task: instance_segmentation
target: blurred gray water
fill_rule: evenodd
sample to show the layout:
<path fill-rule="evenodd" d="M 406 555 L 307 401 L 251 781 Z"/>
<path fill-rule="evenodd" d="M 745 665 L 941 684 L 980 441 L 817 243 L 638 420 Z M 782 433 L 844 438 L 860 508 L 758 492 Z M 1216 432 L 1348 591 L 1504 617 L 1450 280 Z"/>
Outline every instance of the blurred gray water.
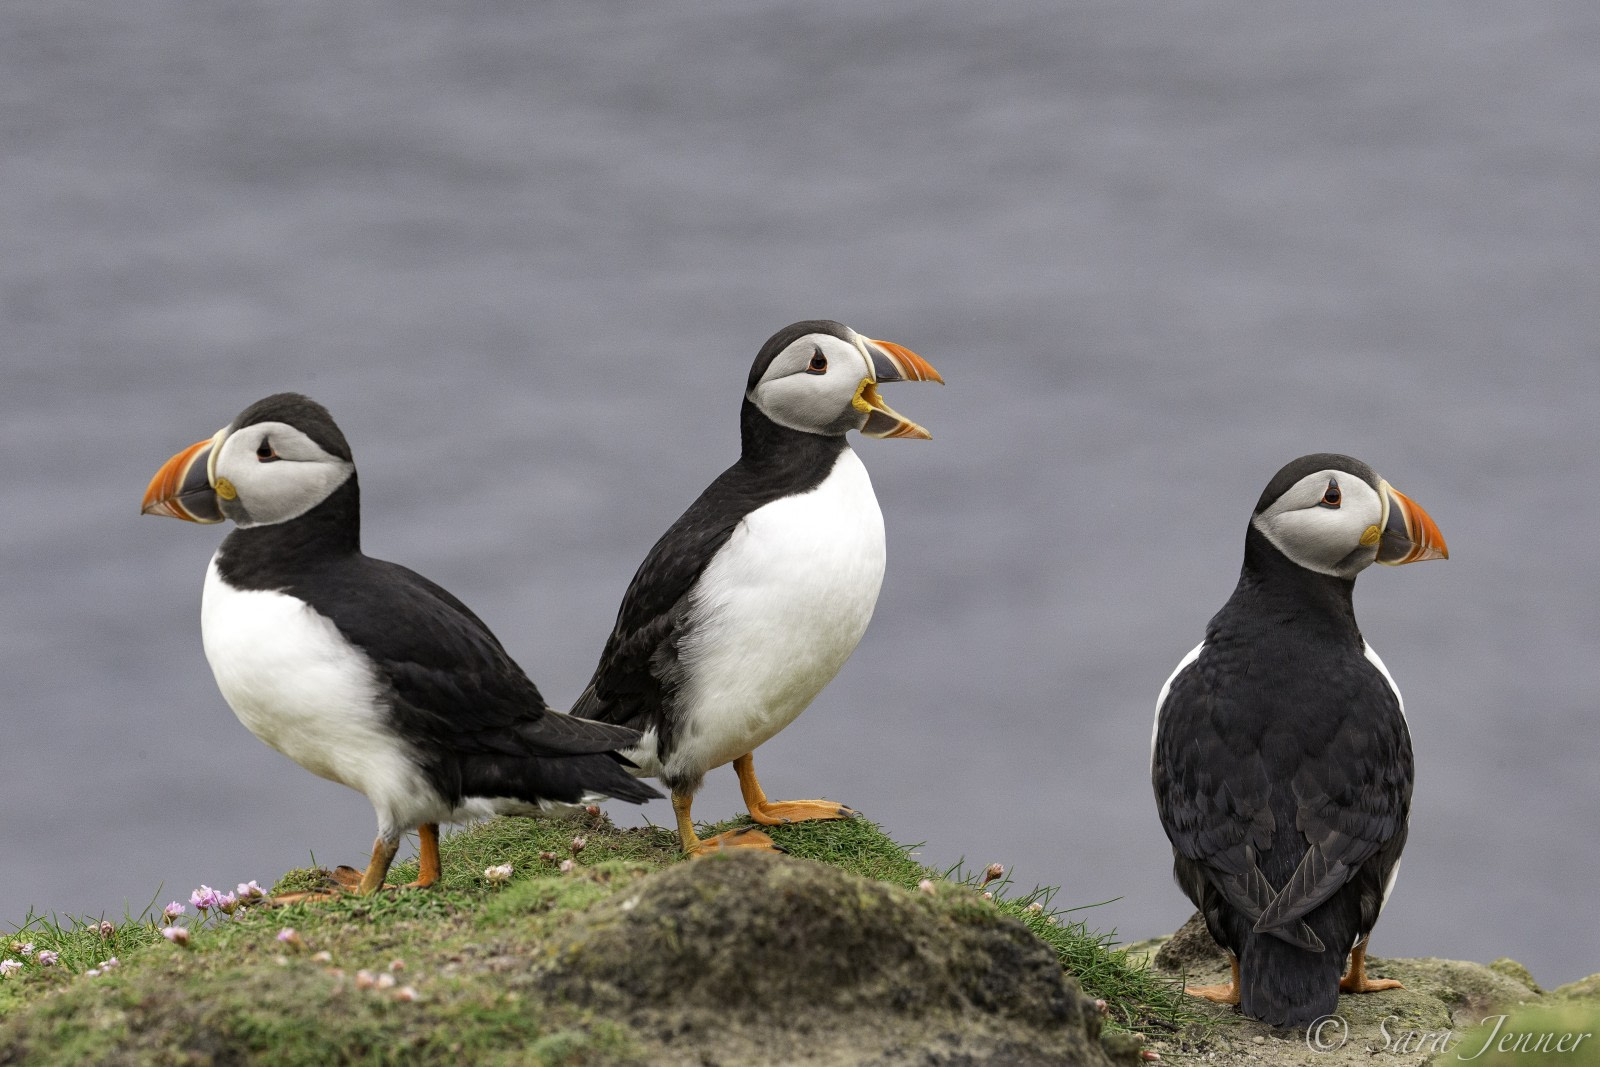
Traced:
<path fill-rule="evenodd" d="M 374 819 L 362 797 L 308 775 L 246 734 L 216 693 L 198 641 L 200 579 L 221 531 L 137 516 L 140 493 L 160 462 L 271 390 L 301 389 L 330 405 L 362 468 L 368 552 L 412 565 L 471 603 L 561 706 L 586 682 L 630 575 L 655 537 L 737 453 L 736 411 L 749 361 L 768 334 L 795 318 L 829 316 L 918 350 L 946 375 L 948 387 L 896 386 L 888 401 L 935 432 L 932 443 L 861 441 L 891 536 L 888 575 L 873 627 L 838 681 L 757 759 L 773 796 L 831 796 L 857 806 L 936 864 L 1006 862 L 1021 882 L 1061 885 L 1057 904 L 1107 903 L 1088 920 L 1132 939 L 1172 930 L 1187 914 L 1150 799 L 1146 762 L 1154 694 L 1234 584 L 1248 510 L 1280 464 L 1310 450 L 1356 453 L 1431 510 L 1456 558 L 1364 576 L 1359 618 L 1404 688 L 1420 766 L 1410 846 L 1374 952 L 1521 959 L 1548 985 L 1600 970 L 1597 750 L 1597 477 L 1600 9 L 1584 3 L 1258 5 L 1232 0 L 1138 8 L 1124 3 L 484 3 L 9 0 L 0 10 L 0 401 L 4 719 L 0 753 L 0 924 L 20 923 L 30 907 L 115 916 L 191 890 L 366 856 Z M 695 811 L 709 819 L 737 810 L 732 772 L 716 772 Z"/>

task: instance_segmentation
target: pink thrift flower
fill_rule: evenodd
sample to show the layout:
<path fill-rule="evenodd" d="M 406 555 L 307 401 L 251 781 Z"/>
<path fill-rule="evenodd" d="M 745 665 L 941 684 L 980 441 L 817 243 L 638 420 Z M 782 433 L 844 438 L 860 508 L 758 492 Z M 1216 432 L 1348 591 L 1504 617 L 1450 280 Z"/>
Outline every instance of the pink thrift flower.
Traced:
<path fill-rule="evenodd" d="M 575 855 L 583 851 L 587 844 L 586 838 L 582 836 L 575 836 L 570 845 L 571 852 Z"/>
<path fill-rule="evenodd" d="M 239 905 L 239 896 L 235 893 L 218 893 L 216 897 L 216 905 L 224 914 L 232 915 Z"/>
<path fill-rule="evenodd" d="M 0 960 L 0 977 L 5 977 L 16 971 L 21 969 L 23 965 L 20 961 L 13 959 Z"/>
<path fill-rule="evenodd" d="M 573 860 L 569 859 L 565 859 L 560 862 L 559 867 L 560 872 L 564 874 L 572 872 L 575 866 Z"/>
<path fill-rule="evenodd" d="M 190 934 L 187 928 L 179 926 L 167 926 L 160 932 L 170 942 L 177 945 L 187 947 L 190 940 Z"/>
<path fill-rule="evenodd" d="M 601 808 L 597 805 L 592 804 L 585 807 L 585 812 L 592 817 L 598 817 L 601 813 Z"/>
<path fill-rule="evenodd" d="M 1043 910 L 1043 903 L 1036 901 L 1027 906 L 1026 911 L 1031 914 L 1040 914 Z"/>
<path fill-rule="evenodd" d="M 45 949 L 38 952 L 38 962 L 43 966 L 53 966 L 57 964 L 59 960 L 59 956 L 56 951 Z"/>
<path fill-rule="evenodd" d="M 263 898 L 266 894 L 258 884 L 253 878 L 250 882 L 237 884 L 236 895 L 241 900 L 251 900 Z"/>
<path fill-rule="evenodd" d="M 370 970 L 362 969 L 357 972 L 355 979 L 356 988 L 361 989 L 372 989 L 376 982 L 374 974 Z"/>
<path fill-rule="evenodd" d="M 98 926 L 98 932 L 102 938 L 109 938 L 115 933 L 115 927 L 111 922 L 102 920 Z"/>
<path fill-rule="evenodd" d="M 178 916 L 183 915 L 187 909 L 181 902 L 173 901 L 167 904 L 163 910 L 163 915 L 164 923 L 170 926 Z"/>
<path fill-rule="evenodd" d="M 34 954 L 35 946 L 33 942 L 29 942 L 21 945 L 19 950 L 22 956 L 26 957 L 30 957 Z"/>
<path fill-rule="evenodd" d="M 935 883 L 930 879 L 924 879 L 919 882 L 918 887 L 920 892 L 931 895 L 936 892 Z"/>
<path fill-rule="evenodd" d="M 190 899 L 190 903 L 202 912 L 217 906 L 219 897 L 217 891 L 210 887 L 202 884 L 200 888 L 192 892 Z"/>
<path fill-rule="evenodd" d="M 980 887 L 985 886 L 990 882 L 1000 878 L 1004 876 L 1005 870 L 1003 865 L 999 863 L 992 863 L 986 869 Z"/>
<path fill-rule="evenodd" d="M 397 980 L 392 973 L 383 972 L 376 975 L 375 982 L 375 987 L 381 990 L 386 990 L 395 987 L 397 983 Z"/>
<path fill-rule="evenodd" d="M 484 878 L 492 884 L 502 884 L 510 880 L 513 873 L 513 867 L 510 863 L 489 867 L 484 870 Z"/>
<path fill-rule="evenodd" d="M 407 1003 L 417 1000 L 417 993 L 414 987 L 407 985 L 394 990 L 392 996 L 395 1001 Z"/>
<path fill-rule="evenodd" d="M 282 928 L 276 936 L 276 940 L 296 950 L 303 950 L 307 947 L 300 934 L 292 928 Z"/>

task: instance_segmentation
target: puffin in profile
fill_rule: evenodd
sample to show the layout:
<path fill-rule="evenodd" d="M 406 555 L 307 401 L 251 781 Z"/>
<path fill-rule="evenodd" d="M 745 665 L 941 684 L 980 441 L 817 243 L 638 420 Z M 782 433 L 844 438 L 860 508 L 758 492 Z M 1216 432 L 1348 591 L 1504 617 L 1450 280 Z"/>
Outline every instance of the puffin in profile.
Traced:
<path fill-rule="evenodd" d="M 220 431 L 175 455 L 154 475 L 141 511 L 201 523 L 235 522 L 210 562 L 203 589 L 201 626 L 204 649 L 222 696 L 254 735 L 313 773 L 362 792 L 377 811 L 378 835 L 366 871 L 335 871 L 340 886 L 366 895 L 381 887 L 405 831 L 420 829 L 419 888 L 439 879 L 438 824 L 497 813 L 522 814 L 605 796 L 639 802 L 661 795 L 635 778 L 617 750 L 637 744 L 637 731 L 555 713 L 484 623 L 452 594 L 403 566 L 365 556 L 360 549 L 359 485 L 350 447 L 325 408 L 305 396 L 282 392 L 253 403 Z"/>
<path fill-rule="evenodd" d="M 866 470 L 845 439 L 851 429 L 872 437 L 929 439 L 930 433 L 885 405 L 876 386 L 895 381 L 944 381 L 933 367 L 908 348 L 863 336 L 837 321 L 807 320 L 783 327 L 764 344 L 750 369 L 741 409 L 740 459 L 714 480 L 652 547 L 628 588 L 590 684 L 572 707 L 572 714 L 640 730 L 642 741 L 624 752 L 640 773 L 658 778 L 670 788 L 682 849 L 694 856 L 730 847 L 776 848 L 768 835 L 751 827 L 700 840 L 691 821 L 691 802 L 707 771 L 732 761 L 750 816 L 761 825 L 850 817 L 854 811 L 828 800 L 768 801 L 753 769 L 752 752 L 794 720 L 837 673 L 860 641 L 873 612 L 885 568 L 885 525 Z"/>
<path fill-rule="evenodd" d="M 1357 626 L 1352 604 L 1354 578 L 1374 562 L 1397 565 L 1449 556 L 1444 539 L 1428 513 L 1354 457 L 1315 453 L 1286 464 L 1267 484 L 1247 528 L 1244 561 L 1237 589 L 1208 625 L 1204 641 L 1184 657 L 1159 694 L 1152 743 L 1152 777 L 1160 819 L 1173 848 L 1175 880 L 1203 915 L 1212 937 L 1231 953 L 1232 979 L 1227 985 L 1188 989 L 1191 994 L 1240 1007 L 1243 1015 L 1276 1026 L 1300 1026 L 1336 1011 L 1338 995 L 1400 987 L 1395 981 L 1365 975 L 1367 940 L 1394 883 L 1406 837 L 1413 782 L 1413 754 L 1399 689 Z"/>

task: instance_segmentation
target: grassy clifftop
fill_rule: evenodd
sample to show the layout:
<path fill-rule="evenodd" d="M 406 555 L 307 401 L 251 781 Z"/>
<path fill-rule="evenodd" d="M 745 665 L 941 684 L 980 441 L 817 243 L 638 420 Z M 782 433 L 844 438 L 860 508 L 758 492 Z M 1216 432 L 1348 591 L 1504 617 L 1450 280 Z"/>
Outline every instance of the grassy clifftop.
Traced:
<path fill-rule="evenodd" d="M 33 920 L 0 942 L 0 956 L 17 962 L 0 981 L 0 1063 L 208 1064 L 270 1059 L 274 1063 L 642 1064 L 779 1062 L 824 1063 L 922 1062 L 1101 1063 L 1138 1056 L 1128 1030 L 1167 1028 L 1193 1018 L 1173 984 L 1052 906 L 1052 890 L 1015 893 L 1003 878 L 982 888 L 961 872 L 932 872 L 865 819 L 779 828 L 773 833 L 790 858 L 744 855 L 683 863 L 673 834 L 657 828 L 618 830 L 602 815 L 569 820 L 498 820 L 449 836 L 442 844 L 444 878 L 435 889 L 198 915 L 189 907 L 187 946 L 163 937 L 160 912 L 115 923 Z M 279 881 L 280 892 L 315 882 L 316 872 L 297 871 Z M 1104 1018 L 1080 992 L 1108 1002 Z"/>

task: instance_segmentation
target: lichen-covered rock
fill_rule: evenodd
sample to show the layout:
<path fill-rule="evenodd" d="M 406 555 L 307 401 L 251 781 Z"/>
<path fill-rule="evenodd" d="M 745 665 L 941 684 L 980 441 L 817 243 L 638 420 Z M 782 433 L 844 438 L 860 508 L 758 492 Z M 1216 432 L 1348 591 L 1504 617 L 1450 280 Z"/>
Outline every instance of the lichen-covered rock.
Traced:
<path fill-rule="evenodd" d="M 736 851 L 666 869 L 587 911 L 550 943 L 533 979 L 545 990 L 624 1019 L 641 1038 L 660 1044 L 649 1051 L 651 1063 L 733 1064 L 738 1063 L 980 1065 L 1108 1064 L 1093 1006 L 1062 973 L 1053 953 L 1023 927 L 962 891 L 917 895 L 813 862 Z"/>
<path fill-rule="evenodd" d="M 1296 1065 L 1348 1067 L 1380 1061 L 1400 1067 L 1422 1067 L 1448 1051 L 1464 1047 L 1476 1051 L 1474 1027 L 1503 1014 L 1513 1019 L 1543 999 L 1527 970 L 1509 959 L 1491 965 L 1432 958 L 1403 959 L 1368 956 L 1369 975 L 1401 980 L 1405 988 L 1365 994 L 1340 996 L 1336 1015 L 1307 1029 L 1277 1030 L 1244 1018 L 1233 1008 L 1196 1000 L 1194 1006 L 1204 1022 L 1152 1044 L 1157 1051 L 1200 1056 L 1209 1064 Z M 1139 943 L 1134 950 L 1151 958 L 1153 966 L 1201 985 L 1226 983 L 1231 973 L 1227 955 L 1210 937 L 1198 912 L 1175 935 Z"/>

